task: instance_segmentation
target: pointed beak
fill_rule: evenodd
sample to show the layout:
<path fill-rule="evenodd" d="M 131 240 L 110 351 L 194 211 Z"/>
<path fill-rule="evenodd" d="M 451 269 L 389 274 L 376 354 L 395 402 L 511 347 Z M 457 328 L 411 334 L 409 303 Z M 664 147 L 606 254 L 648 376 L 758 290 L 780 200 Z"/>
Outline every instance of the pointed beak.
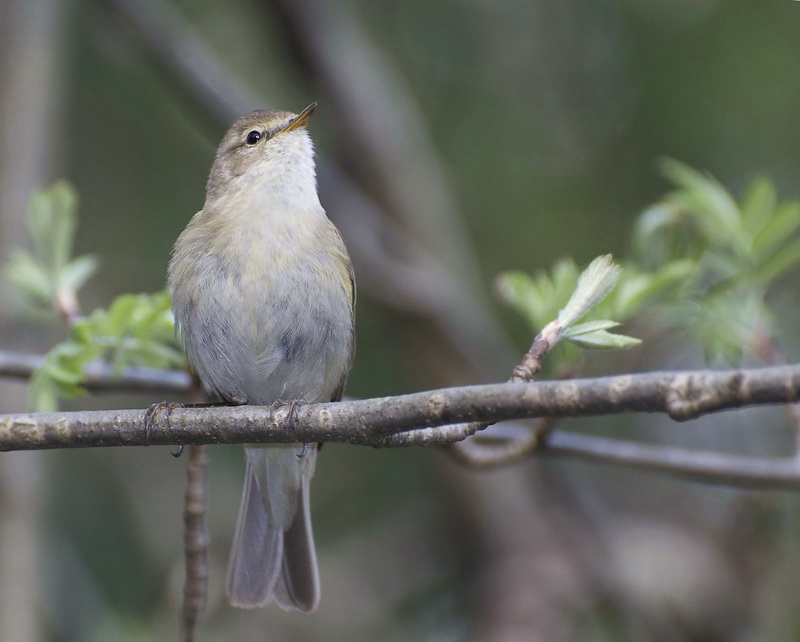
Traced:
<path fill-rule="evenodd" d="M 302 127 L 306 127 L 318 104 L 315 102 L 306 107 L 305 109 L 284 128 L 283 132 L 288 132 Z"/>

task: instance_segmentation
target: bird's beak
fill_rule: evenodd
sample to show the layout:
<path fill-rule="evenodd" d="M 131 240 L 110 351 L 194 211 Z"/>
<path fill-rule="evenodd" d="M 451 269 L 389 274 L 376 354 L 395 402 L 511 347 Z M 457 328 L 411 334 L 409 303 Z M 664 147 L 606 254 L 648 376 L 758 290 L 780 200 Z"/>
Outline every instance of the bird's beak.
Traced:
<path fill-rule="evenodd" d="M 302 127 L 306 127 L 318 104 L 315 102 L 306 107 L 305 109 L 284 128 L 283 132 L 288 132 Z"/>

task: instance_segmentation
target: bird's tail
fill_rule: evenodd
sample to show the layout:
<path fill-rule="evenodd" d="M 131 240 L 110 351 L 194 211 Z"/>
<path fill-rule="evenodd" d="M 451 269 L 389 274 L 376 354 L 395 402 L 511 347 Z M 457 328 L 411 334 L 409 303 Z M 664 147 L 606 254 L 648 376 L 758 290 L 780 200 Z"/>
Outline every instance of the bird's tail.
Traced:
<path fill-rule="evenodd" d="M 309 486 L 316 462 L 317 446 L 309 444 L 305 453 L 301 444 L 272 444 L 268 446 L 247 446 L 246 451 L 246 466 L 244 490 L 229 563 L 226 589 L 231 605 L 241 607 L 261 607 L 274 600 L 282 608 L 310 612 L 317 608 L 320 595 L 318 570 L 310 517 Z"/>

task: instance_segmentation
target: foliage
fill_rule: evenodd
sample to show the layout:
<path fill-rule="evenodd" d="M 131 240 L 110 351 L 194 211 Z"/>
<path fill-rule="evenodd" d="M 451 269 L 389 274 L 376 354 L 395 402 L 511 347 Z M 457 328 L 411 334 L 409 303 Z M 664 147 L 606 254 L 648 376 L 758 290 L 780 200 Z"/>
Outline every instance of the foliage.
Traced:
<path fill-rule="evenodd" d="M 110 363 L 117 374 L 126 366 L 144 366 L 156 368 L 172 368 L 185 366 L 182 352 L 174 343 L 174 326 L 170 298 L 166 290 L 152 294 L 125 294 L 116 298 L 107 309 L 97 309 L 88 316 L 77 320 L 72 327 L 71 336 L 51 349 L 47 354 L 44 362 L 34 375 L 31 383 L 32 405 L 39 411 L 56 409 L 59 399 L 69 399 L 85 394 L 82 385 L 85 368 L 95 360 L 102 359 Z"/>
<path fill-rule="evenodd" d="M 107 309 L 96 309 L 90 315 L 69 319 L 69 337 L 51 349 L 31 380 L 31 405 L 36 411 L 55 410 L 60 400 L 73 398 L 84 394 L 82 384 L 86 367 L 96 360 L 105 360 L 118 373 L 126 366 L 144 366 L 156 368 L 185 367 L 185 359 L 176 342 L 169 294 L 164 291 L 151 294 L 123 294 L 113 300 Z M 3 273 L 35 308 L 55 310 L 63 300 L 77 300 L 77 293 L 96 269 L 96 260 L 93 256 L 72 257 L 73 242 L 77 223 L 77 198 L 74 188 L 63 180 L 33 195 L 28 217 L 28 223 L 33 245 L 33 253 L 17 250 Z"/>
<path fill-rule="evenodd" d="M 30 304 L 37 308 L 53 310 L 53 303 L 61 298 L 68 292 L 77 292 L 96 271 L 97 265 L 95 257 L 88 255 L 72 258 L 74 240 L 77 223 L 77 194 L 73 186 L 65 181 L 58 181 L 49 187 L 34 193 L 31 199 L 27 219 L 28 227 L 34 250 L 30 252 L 17 248 L 13 251 L 9 262 L 4 271 L 4 275 L 23 294 Z"/>
<path fill-rule="evenodd" d="M 721 358 L 731 364 L 740 361 L 744 353 L 757 353 L 760 339 L 773 336 L 773 319 L 765 296 L 778 279 L 800 262 L 800 202 L 778 202 L 773 183 L 765 177 L 754 178 L 738 202 L 718 181 L 674 160 L 663 160 L 662 172 L 676 188 L 641 214 L 636 223 L 632 244 L 632 259 L 624 264 L 617 287 L 592 310 L 592 321 L 575 328 L 564 338 L 581 347 L 621 347 L 619 341 L 609 340 L 603 346 L 603 331 L 658 308 L 657 322 L 675 331 L 687 330 L 700 344 L 709 360 Z M 549 271 L 530 275 L 510 271 L 497 277 L 497 290 L 502 299 L 523 314 L 533 330 L 539 330 L 559 313 L 579 282 L 579 270 L 572 259 L 562 259 Z M 570 367 L 579 356 L 574 351 L 562 356 L 560 367 Z"/>
<path fill-rule="evenodd" d="M 579 276 L 574 262 L 563 262 L 558 265 L 553 282 L 543 278 L 537 282 L 520 272 L 507 273 L 498 280 L 498 287 L 502 296 L 526 315 L 533 326 L 538 320 L 543 325 L 557 318 L 561 327 L 563 339 L 585 348 L 621 348 L 639 344 L 639 340 L 623 335 L 607 332 L 620 324 L 609 320 L 597 320 L 575 324 L 606 298 L 619 280 L 620 268 L 613 263 L 610 254 L 596 258 Z M 563 306 L 555 303 L 561 293 L 569 293 L 569 298 Z"/>

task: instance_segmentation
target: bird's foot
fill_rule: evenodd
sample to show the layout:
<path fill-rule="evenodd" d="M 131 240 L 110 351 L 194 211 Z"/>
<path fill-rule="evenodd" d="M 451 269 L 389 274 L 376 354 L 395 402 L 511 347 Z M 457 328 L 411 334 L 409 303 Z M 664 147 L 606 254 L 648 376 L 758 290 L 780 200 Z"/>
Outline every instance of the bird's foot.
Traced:
<path fill-rule="evenodd" d="M 290 423 L 294 423 L 296 419 L 298 410 L 308 402 L 302 399 L 295 399 L 287 400 L 279 399 L 272 403 L 270 407 L 272 411 L 274 411 L 282 407 L 289 406 L 287 418 Z"/>
<path fill-rule="evenodd" d="M 288 405 L 289 409 L 287 415 L 287 419 L 290 425 L 296 421 L 297 413 L 300 408 L 308 402 L 302 399 L 283 400 L 279 398 L 270 406 L 273 411 Z M 306 456 L 308 449 L 308 443 L 303 443 L 301 452 L 296 456 L 301 459 Z"/>
<path fill-rule="evenodd" d="M 172 411 L 179 408 L 192 408 L 215 407 L 233 406 L 240 405 L 245 402 L 235 400 L 209 403 L 195 403 L 189 404 L 171 401 L 163 401 L 150 405 L 146 411 L 145 416 L 146 445 L 149 445 L 150 433 L 160 412 L 164 411 L 166 420 L 168 425 Z M 170 453 L 173 457 L 177 458 L 181 456 L 184 450 L 184 445 L 179 445 L 176 451 Z"/>
<path fill-rule="evenodd" d="M 168 425 L 172 411 L 177 408 L 183 408 L 187 405 L 180 402 L 168 401 L 162 401 L 153 404 L 148 407 L 145 413 L 145 433 L 146 445 L 149 445 L 150 435 L 156 419 L 159 414 L 163 411 L 165 414 L 165 418 Z M 180 457 L 184 449 L 184 445 L 179 445 L 177 451 L 171 453 L 175 458 Z"/>

